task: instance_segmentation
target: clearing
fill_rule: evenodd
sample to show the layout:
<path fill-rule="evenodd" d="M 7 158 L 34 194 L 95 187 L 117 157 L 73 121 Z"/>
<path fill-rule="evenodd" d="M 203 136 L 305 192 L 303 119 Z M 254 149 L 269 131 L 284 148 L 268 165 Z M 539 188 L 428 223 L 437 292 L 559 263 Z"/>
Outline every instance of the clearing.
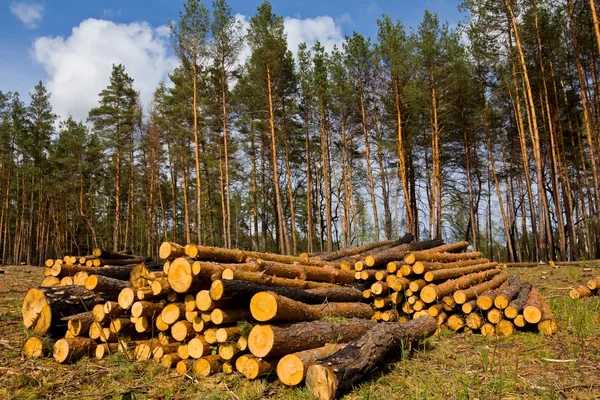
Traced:
<path fill-rule="evenodd" d="M 517 399 L 594 399 L 600 397 L 600 296 L 573 301 L 568 295 L 570 289 L 600 274 L 600 266 L 512 268 L 508 272 L 519 273 L 523 279 L 530 281 L 549 301 L 559 324 L 558 333 L 548 338 L 535 332 L 517 332 L 509 338 L 457 334 L 447 331 L 429 340 L 409 355 L 401 354 L 381 367 L 344 399 Z M 0 399 L 229 399 L 242 400 L 267 398 L 289 400 L 313 398 L 305 388 L 286 388 L 274 378 L 249 381 L 237 375 L 217 375 L 198 382 L 177 375 L 152 362 L 129 362 L 118 353 L 99 361 L 85 358 L 72 365 L 61 365 L 50 359 L 27 359 L 21 355 L 21 347 L 27 335 L 23 330 L 20 311 L 22 298 L 29 288 L 37 286 L 42 279 L 42 267 L 2 267 L 4 274 L 0 274 Z"/>

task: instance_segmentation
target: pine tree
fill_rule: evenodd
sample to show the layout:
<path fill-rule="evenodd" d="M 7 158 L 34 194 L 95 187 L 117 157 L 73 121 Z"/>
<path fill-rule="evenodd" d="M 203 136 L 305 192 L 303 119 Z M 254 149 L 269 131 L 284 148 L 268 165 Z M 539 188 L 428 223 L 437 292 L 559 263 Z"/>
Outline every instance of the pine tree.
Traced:
<path fill-rule="evenodd" d="M 128 139 L 135 127 L 137 93 L 133 88 L 133 79 L 126 73 L 123 64 L 113 65 L 109 85 L 99 93 L 99 106 L 89 111 L 89 119 L 93 124 L 94 129 L 102 139 L 104 147 L 110 156 L 114 170 L 111 174 L 114 178 L 114 223 L 112 229 L 112 245 L 113 251 L 119 251 L 121 244 L 121 226 L 122 212 L 121 205 L 122 197 L 123 161 L 127 153 L 127 145 Z"/>

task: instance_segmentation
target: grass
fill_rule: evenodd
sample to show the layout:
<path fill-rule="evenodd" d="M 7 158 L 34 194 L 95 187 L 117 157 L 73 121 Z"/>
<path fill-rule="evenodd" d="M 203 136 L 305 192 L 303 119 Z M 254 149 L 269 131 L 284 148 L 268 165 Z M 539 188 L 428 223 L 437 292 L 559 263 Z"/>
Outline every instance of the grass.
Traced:
<path fill-rule="evenodd" d="M 447 331 L 414 347 L 410 354 L 400 349 L 352 391 L 343 397 L 347 400 L 405 399 L 595 399 L 600 395 L 600 297 L 571 300 L 568 296 L 569 289 L 600 273 L 600 267 L 587 271 L 582 267 L 510 269 L 534 284 L 549 301 L 559 323 L 559 333 L 549 338 L 533 332 L 517 332 L 509 338 L 458 334 Z M 226 399 L 255 400 L 268 398 L 284 400 L 308 400 L 313 398 L 305 387 L 289 388 L 278 383 L 274 377 L 249 382 L 237 374 L 227 375 L 220 374 L 196 382 L 177 375 L 151 362 L 130 362 L 120 354 L 114 354 L 100 361 L 85 358 L 72 365 L 61 365 L 48 358 L 32 360 L 22 357 L 20 349 L 27 336 L 20 321 L 20 303 L 26 290 L 41 281 L 41 269 L 33 267 L 5 267 L 6 274 L 0 275 L 0 399 L 192 399 L 215 400 Z M 556 362 L 551 360 L 572 360 L 567 362 Z"/>

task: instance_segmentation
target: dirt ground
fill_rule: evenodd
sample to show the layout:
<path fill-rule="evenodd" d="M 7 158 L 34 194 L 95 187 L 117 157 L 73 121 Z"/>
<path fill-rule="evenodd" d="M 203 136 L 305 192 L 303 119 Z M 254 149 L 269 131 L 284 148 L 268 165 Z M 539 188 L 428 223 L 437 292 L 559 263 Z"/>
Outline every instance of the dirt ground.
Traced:
<path fill-rule="evenodd" d="M 559 324 L 558 333 L 550 338 L 532 332 L 517 332 L 509 338 L 459 334 L 447 331 L 427 341 L 408 355 L 397 353 L 343 399 L 596 399 L 600 398 L 600 297 L 572 300 L 567 296 L 570 289 L 600 274 L 600 262 L 597 267 L 582 266 L 554 268 L 544 267 L 509 269 L 535 285 L 550 302 Z M 286 388 L 273 377 L 249 382 L 237 375 L 218 375 L 199 381 L 181 377 L 151 362 L 129 362 L 118 353 L 100 361 L 85 358 L 72 365 L 61 365 L 48 358 L 32 360 L 23 357 L 20 350 L 27 334 L 23 329 L 20 313 L 21 301 L 26 291 L 42 280 L 41 267 L 0 267 L 5 272 L 0 274 L 0 399 L 233 399 L 237 400 L 270 398 L 295 400 L 313 398 L 305 388 Z"/>

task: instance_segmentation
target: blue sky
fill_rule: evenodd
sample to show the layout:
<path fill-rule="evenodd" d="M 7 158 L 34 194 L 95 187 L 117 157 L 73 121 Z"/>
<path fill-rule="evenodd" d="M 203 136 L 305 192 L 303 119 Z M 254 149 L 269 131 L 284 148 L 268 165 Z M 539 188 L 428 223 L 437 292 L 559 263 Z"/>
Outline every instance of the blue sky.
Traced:
<path fill-rule="evenodd" d="M 27 100 L 29 90 L 41 79 L 56 96 L 52 103 L 59 115 L 72 114 L 78 118 L 84 118 L 85 108 L 92 104 L 99 89 L 106 85 L 111 64 L 115 62 L 123 62 L 134 78 L 143 97 L 148 99 L 156 83 L 165 77 L 175 62 L 171 55 L 164 26 L 168 20 L 176 20 L 183 1 L 171 0 L 31 0 L 0 0 L 0 50 L 2 57 L 0 64 L 0 91 L 19 91 L 23 99 Z M 336 0 L 332 1 L 314 0 L 297 1 L 272 0 L 274 13 L 286 17 L 286 27 L 290 43 L 319 40 L 331 46 L 342 41 L 343 36 L 355 31 L 374 38 L 377 29 L 376 20 L 383 12 L 400 21 L 409 29 L 418 25 L 426 8 L 438 14 L 441 20 L 455 26 L 466 17 L 456 9 L 461 0 Z M 246 21 L 255 11 L 259 1 L 231 0 L 232 10 Z M 133 50 L 139 41 L 142 51 L 138 54 Z"/>

